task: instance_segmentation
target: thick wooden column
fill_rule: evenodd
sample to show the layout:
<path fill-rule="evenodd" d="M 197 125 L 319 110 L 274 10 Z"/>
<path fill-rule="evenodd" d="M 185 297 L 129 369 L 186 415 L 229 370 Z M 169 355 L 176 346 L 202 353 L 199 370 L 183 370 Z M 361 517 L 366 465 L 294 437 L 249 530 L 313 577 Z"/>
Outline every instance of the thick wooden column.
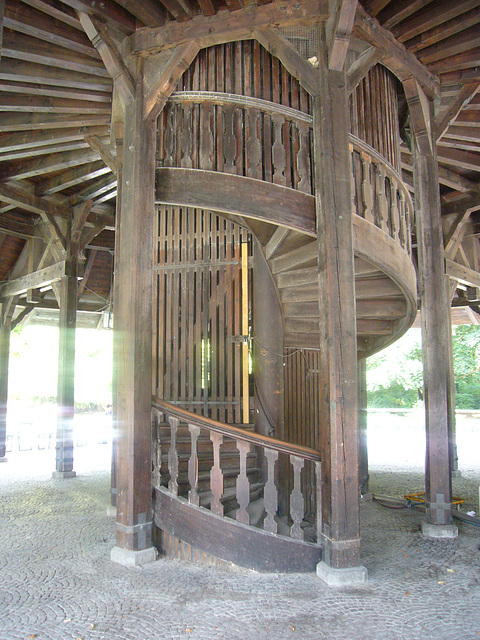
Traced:
<path fill-rule="evenodd" d="M 357 584 L 366 581 L 366 570 L 359 566 L 360 560 L 358 457 L 357 361 L 354 265 L 351 184 L 348 138 L 349 129 L 345 73 L 328 69 L 324 33 L 320 27 L 321 48 L 319 52 L 320 94 L 314 101 L 314 155 L 316 190 L 319 277 L 320 343 L 321 382 L 320 397 L 322 422 L 320 426 L 320 435 L 322 459 L 322 484 L 323 528 L 322 533 L 323 561 L 318 565 L 317 574 L 329 584 Z"/>
<path fill-rule="evenodd" d="M 143 121 L 143 61 L 139 58 L 136 79 L 135 96 L 125 107 L 125 130 L 123 162 L 120 223 L 117 229 L 118 239 L 115 265 L 116 295 L 114 316 L 116 384 L 117 408 L 116 412 L 117 446 L 116 478 L 117 500 L 117 527 L 116 544 L 111 553 L 112 560 L 128 566 L 142 564 L 154 560 L 156 555 L 152 542 L 151 467 L 152 333 L 154 188 L 155 121 Z"/>
<path fill-rule="evenodd" d="M 359 445 L 359 483 L 361 496 L 365 496 L 368 492 L 369 482 L 368 450 L 367 433 L 368 426 L 367 423 L 367 390 L 366 367 L 366 359 L 362 358 L 358 360 L 357 376 L 358 374 L 358 423 Z"/>
<path fill-rule="evenodd" d="M 283 338 L 283 326 L 281 306 L 271 272 L 267 264 L 265 256 L 259 243 L 255 241 L 253 252 L 253 306 L 254 310 L 253 329 L 254 334 L 253 353 L 253 370 L 255 381 L 255 429 L 259 433 L 284 440 L 284 425 Z"/>
<path fill-rule="evenodd" d="M 73 470 L 73 456 L 74 444 L 73 440 L 75 345 L 77 301 L 77 276 L 78 250 L 70 245 L 71 227 L 69 222 L 66 236 L 68 239 L 66 268 L 67 274 L 61 278 L 58 288 L 60 294 L 58 371 L 57 394 L 57 423 L 56 446 L 56 469 L 52 474 L 54 478 L 62 478 L 75 477 L 76 473 Z"/>
<path fill-rule="evenodd" d="M 6 437 L 7 415 L 8 385 L 9 360 L 10 340 L 10 322 L 5 320 L 2 308 L 2 313 L 0 316 L 1 325 L 0 323 L 0 461 L 6 460 Z"/>
<path fill-rule="evenodd" d="M 426 489 L 427 521 L 423 529 L 424 535 L 432 537 L 452 537 L 458 534 L 452 523 L 452 501 L 448 399 L 449 371 L 448 343 L 449 339 L 450 306 L 446 291 L 443 239 L 436 150 L 434 144 L 428 147 L 424 144 L 422 153 L 417 146 L 414 151 L 414 173 L 419 272 L 419 288 L 421 307 L 425 410 L 426 414 Z"/>

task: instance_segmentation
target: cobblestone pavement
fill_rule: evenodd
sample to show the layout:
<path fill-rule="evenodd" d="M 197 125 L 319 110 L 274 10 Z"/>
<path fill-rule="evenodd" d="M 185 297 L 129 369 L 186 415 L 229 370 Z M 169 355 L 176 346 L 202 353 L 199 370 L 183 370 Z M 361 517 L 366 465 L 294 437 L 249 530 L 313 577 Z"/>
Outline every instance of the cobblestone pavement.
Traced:
<path fill-rule="evenodd" d="M 39 468 L 31 468 L 32 454 L 21 454 L 21 464 L 12 460 L 0 466 L 0 640 L 102 640 L 252 640 L 301 638 L 307 640 L 458 640 L 480 639 L 480 528 L 460 523 L 460 536 L 458 540 L 428 541 L 420 536 L 421 513 L 411 510 L 389 510 L 372 501 L 361 506 L 364 563 L 369 573 L 368 584 L 360 588 L 331 589 L 313 575 L 266 575 L 233 568 L 205 567 L 163 559 L 142 568 L 124 568 L 109 561 L 109 553 L 114 543 L 114 519 L 106 516 L 109 492 L 109 474 L 86 458 L 77 464 L 77 478 L 66 480 L 51 480 L 51 454 L 36 454 L 43 461 Z M 372 471 L 372 489 L 380 494 L 401 495 L 406 491 L 422 490 L 423 477 L 418 469 L 403 473 L 380 469 Z M 468 507 L 477 510 L 480 469 L 469 469 L 462 479 L 455 480 L 455 491 L 468 497 Z"/>

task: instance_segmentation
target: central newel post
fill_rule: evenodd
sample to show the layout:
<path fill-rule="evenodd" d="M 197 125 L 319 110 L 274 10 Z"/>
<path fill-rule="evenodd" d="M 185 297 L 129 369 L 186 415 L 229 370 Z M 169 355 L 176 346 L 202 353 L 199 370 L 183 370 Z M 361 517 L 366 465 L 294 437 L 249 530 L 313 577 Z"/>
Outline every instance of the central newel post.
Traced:
<path fill-rule="evenodd" d="M 117 520 L 116 545 L 112 550 L 111 559 L 126 566 L 142 565 L 156 559 L 156 551 L 152 544 L 151 449 L 152 346 L 153 250 L 155 151 L 155 120 L 144 119 L 143 58 L 138 58 L 135 76 L 132 80 L 132 95 L 125 105 L 125 117 L 120 222 L 116 232 L 119 236 L 115 266 L 116 294 L 114 318 L 115 340 L 114 352 L 117 380 L 117 424 L 116 445 Z"/>
<path fill-rule="evenodd" d="M 328 584 L 338 586 L 363 584 L 367 577 L 366 569 L 360 565 L 358 450 L 357 360 L 355 294 L 351 183 L 348 134 L 349 130 L 345 72 L 329 70 L 323 29 L 319 29 L 321 44 L 319 53 L 320 95 L 314 99 L 314 152 L 317 216 L 321 378 L 320 401 L 320 434 L 322 462 L 322 561 L 317 567 L 317 575 Z"/>

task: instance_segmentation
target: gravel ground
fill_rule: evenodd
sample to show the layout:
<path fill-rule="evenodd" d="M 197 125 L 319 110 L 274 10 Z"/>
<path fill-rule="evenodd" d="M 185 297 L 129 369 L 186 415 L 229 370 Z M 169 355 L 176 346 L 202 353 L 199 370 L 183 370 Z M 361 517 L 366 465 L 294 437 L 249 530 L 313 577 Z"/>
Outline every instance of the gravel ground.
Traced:
<path fill-rule="evenodd" d="M 52 480 L 53 452 L 12 453 L 8 462 L 0 465 L 0 640 L 100 640 L 174 640 L 187 638 L 201 640 L 250 640 L 302 638 L 306 640 L 434 640 L 471 640 L 480 638 L 480 528 L 459 522 L 459 539 L 428 541 L 419 534 L 423 514 L 413 509 L 391 510 L 371 500 L 361 506 L 363 560 L 370 578 L 364 587 L 335 589 L 326 587 L 315 575 L 268 575 L 227 567 L 205 567 L 166 558 L 141 568 L 128 569 L 110 562 L 109 555 L 115 539 L 114 519 L 105 516 L 109 498 L 108 446 L 76 450 L 76 479 Z M 396 461 L 372 447 L 370 489 L 377 494 L 397 496 L 424 489 L 423 470 L 413 454 L 408 461 Z M 478 488 L 480 484 L 480 464 L 474 464 L 479 448 L 462 468 L 462 477 L 454 479 L 454 493 L 468 500 L 464 508 L 478 510 Z M 389 451 L 397 451 L 392 438 Z"/>

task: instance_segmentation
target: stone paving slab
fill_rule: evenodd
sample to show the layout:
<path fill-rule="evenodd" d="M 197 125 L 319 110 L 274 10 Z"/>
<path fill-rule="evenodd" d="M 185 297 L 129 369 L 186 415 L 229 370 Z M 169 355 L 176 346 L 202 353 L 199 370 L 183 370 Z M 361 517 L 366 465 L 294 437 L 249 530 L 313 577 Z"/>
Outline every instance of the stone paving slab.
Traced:
<path fill-rule="evenodd" d="M 236 568 L 203 567 L 166 558 L 140 568 L 125 568 L 108 560 L 115 538 L 114 519 L 106 516 L 109 494 L 109 471 L 79 468 L 77 478 L 55 481 L 46 468 L 34 473 L 7 463 L 0 466 L 0 640 L 199 640 L 278 640 L 300 638 L 307 640 L 480 640 L 480 528 L 459 523 L 460 537 L 455 540 L 424 540 L 420 533 L 422 514 L 415 510 L 389 510 L 372 501 L 361 506 L 363 546 L 363 561 L 369 572 L 369 582 L 363 587 L 331 589 L 313 575 L 266 575 Z M 404 488 L 413 491 L 423 482 L 420 473 L 402 473 L 372 472 L 372 488 L 380 493 L 403 495 Z M 473 472 L 461 481 L 472 500 L 478 490 L 480 472 Z"/>

